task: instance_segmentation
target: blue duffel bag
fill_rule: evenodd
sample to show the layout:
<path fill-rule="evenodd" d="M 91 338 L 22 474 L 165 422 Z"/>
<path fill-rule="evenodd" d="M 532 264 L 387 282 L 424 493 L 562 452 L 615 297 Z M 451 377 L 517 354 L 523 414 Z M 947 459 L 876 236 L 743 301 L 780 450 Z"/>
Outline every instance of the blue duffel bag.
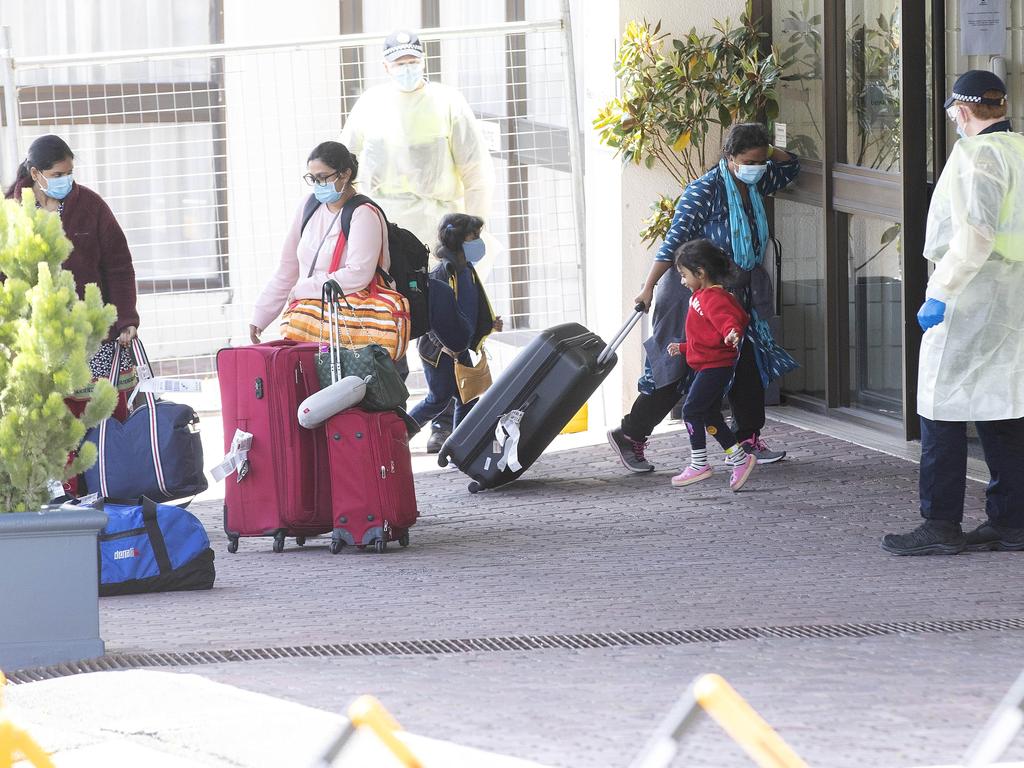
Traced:
<path fill-rule="evenodd" d="M 83 474 L 87 493 L 94 493 L 103 498 L 134 499 L 145 496 L 158 502 L 164 502 L 196 495 L 206 490 L 208 485 L 203 469 L 203 453 L 197 415 L 191 406 L 160 400 L 144 388 L 145 403 L 133 410 L 123 423 L 111 417 L 86 432 L 85 441 L 97 445 L 97 461 Z M 153 378 L 151 366 L 140 340 L 136 337 L 131 344 L 141 385 L 144 380 L 165 381 Z M 111 383 L 116 384 L 122 350 L 121 345 L 115 345 L 115 353 L 111 368 Z M 80 486 L 79 495 L 85 495 Z"/>
<path fill-rule="evenodd" d="M 92 505 L 108 514 L 108 523 L 98 536 L 100 575 L 99 595 L 106 596 L 165 591 L 211 589 L 215 580 L 214 555 L 205 529 L 196 516 L 181 507 L 159 504 L 145 497 L 133 501 L 118 501 L 108 500 Z"/>
<path fill-rule="evenodd" d="M 147 395 L 147 402 L 134 410 L 123 423 L 109 417 L 86 433 L 85 441 L 96 444 L 98 456 L 96 462 L 84 474 L 87 491 L 105 498 L 136 498 L 144 496 L 163 502 L 195 495 L 209 487 L 203 471 L 203 454 L 200 434 L 197 429 L 198 417 L 190 406 L 159 400 Z"/>

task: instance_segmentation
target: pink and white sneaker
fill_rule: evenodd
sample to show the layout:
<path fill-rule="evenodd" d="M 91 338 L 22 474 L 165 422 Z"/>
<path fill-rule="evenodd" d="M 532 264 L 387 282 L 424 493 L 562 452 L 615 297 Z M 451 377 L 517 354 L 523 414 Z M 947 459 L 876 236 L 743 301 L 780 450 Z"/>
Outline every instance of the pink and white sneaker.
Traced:
<path fill-rule="evenodd" d="M 735 492 L 739 491 L 746 482 L 758 462 L 756 454 L 746 454 L 744 463 L 733 467 L 731 472 L 730 485 L 731 490 Z"/>
<path fill-rule="evenodd" d="M 712 467 L 708 465 L 702 468 L 698 469 L 688 465 L 681 473 L 671 478 L 671 485 L 675 487 L 682 487 L 699 482 L 710 477 L 713 472 Z"/>

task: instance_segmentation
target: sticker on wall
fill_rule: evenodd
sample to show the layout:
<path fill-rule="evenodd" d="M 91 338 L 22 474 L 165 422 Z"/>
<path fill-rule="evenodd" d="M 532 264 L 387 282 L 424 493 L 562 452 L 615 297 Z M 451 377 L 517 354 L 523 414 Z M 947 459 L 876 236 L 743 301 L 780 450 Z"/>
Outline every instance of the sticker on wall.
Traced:
<path fill-rule="evenodd" d="M 787 124 L 782 122 L 776 122 L 774 125 L 774 146 L 784 150 L 787 145 Z"/>

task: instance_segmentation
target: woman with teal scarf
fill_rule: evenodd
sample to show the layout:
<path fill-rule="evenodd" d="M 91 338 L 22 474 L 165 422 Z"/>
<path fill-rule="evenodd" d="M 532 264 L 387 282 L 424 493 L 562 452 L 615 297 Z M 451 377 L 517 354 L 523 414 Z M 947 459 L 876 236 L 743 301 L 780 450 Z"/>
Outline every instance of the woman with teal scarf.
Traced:
<path fill-rule="evenodd" d="M 667 344 L 681 341 L 690 292 L 681 284 L 672 267 L 676 250 L 685 242 L 706 237 L 729 256 L 734 265 L 735 280 L 728 286 L 751 316 L 751 324 L 742 345 L 729 400 L 739 439 L 747 452 L 757 454 L 759 463 L 772 463 L 786 456 L 784 451 L 771 451 L 760 435 L 765 423 L 764 391 L 769 382 L 798 366 L 774 340 L 767 323 L 774 313 L 771 281 L 762 264 L 770 235 L 763 199 L 790 184 L 800 172 L 797 157 L 771 145 L 766 127 L 757 123 L 734 124 L 726 138 L 720 163 L 687 186 L 676 207 L 672 224 L 649 272 L 644 288 L 635 301 L 650 309 L 654 299 L 651 337 L 645 342 L 646 361 L 637 399 L 619 427 L 608 432 L 609 441 L 628 470 L 647 473 L 655 469 L 645 456 L 647 438 L 679 400 L 688 383 L 688 371 L 682 358 L 667 356 Z"/>

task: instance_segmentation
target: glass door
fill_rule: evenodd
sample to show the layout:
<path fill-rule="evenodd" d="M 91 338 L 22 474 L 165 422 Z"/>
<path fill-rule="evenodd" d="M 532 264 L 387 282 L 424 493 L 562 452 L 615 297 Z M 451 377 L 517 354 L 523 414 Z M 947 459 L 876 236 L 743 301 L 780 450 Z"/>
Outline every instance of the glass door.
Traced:
<path fill-rule="evenodd" d="M 783 343 L 803 367 L 785 378 L 782 389 L 791 400 L 809 400 L 827 409 L 852 408 L 903 420 L 909 437 L 917 427 L 913 411 L 918 335 L 911 323 L 927 278 L 920 257 L 926 208 L 932 125 L 929 113 L 931 11 L 933 2 L 921 0 L 764 0 L 774 45 L 782 60 L 783 78 L 777 90 L 780 103 L 775 135 L 785 134 L 787 147 L 802 157 L 800 180 L 775 199 L 775 228 L 786 249 L 783 265 Z"/>
<path fill-rule="evenodd" d="M 871 186 L 885 185 L 894 190 L 899 189 L 901 164 L 901 111 L 900 0 L 846 0 L 843 25 L 845 56 L 845 87 L 846 105 L 845 142 L 839 143 L 839 160 L 846 172 L 859 174 L 857 187 L 845 202 L 846 257 L 849 303 L 849 404 L 896 418 L 902 416 L 902 267 L 900 210 L 873 211 Z"/>

